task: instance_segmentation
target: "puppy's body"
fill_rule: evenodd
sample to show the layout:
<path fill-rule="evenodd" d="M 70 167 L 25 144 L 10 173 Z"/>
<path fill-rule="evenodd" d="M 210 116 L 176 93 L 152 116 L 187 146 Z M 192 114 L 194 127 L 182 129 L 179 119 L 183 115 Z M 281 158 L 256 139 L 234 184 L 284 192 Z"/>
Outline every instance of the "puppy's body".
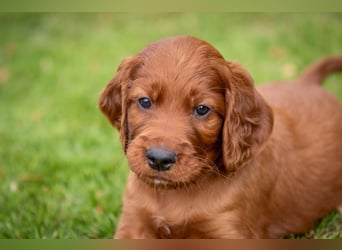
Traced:
<path fill-rule="evenodd" d="M 129 175 L 123 203 L 123 210 L 115 237 L 120 238 L 276 238 L 292 233 L 306 232 L 315 222 L 342 203 L 342 106 L 334 97 L 318 85 L 331 72 L 342 68 L 342 59 L 338 57 L 325 59 L 314 65 L 295 81 L 290 83 L 272 83 L 253 90 L 249 75 L 233 64 L 227 66 L 232 74 L 227 76 L 227 72 L 215 71 L 221 77 L 216 77 L 210 69 L 221 66 L 216 64 L 206 70 L 210 76 L 198 84 L 197 77 L 173 83 L 172 87 L 164 82 L 172 76 L 171 71 L 192 71 L 187 68 L 177 69 L 170 61 L 175 57 L 174 45 L 180 39 L 177 49 L 185 47 L 190 52 L 192 43 L 196 46 L 204 46 L 206 50 L 215 50 L 206 44 L 193 38 L 176 38 L 175 42 L 162 42 L 163 50 L 154 49 L 159 43 L 154 44 L 152 52 L 160 55 L 165 60 L 171 58 L 167 68 L 156 73 L 147 65 L 157 59 L 152 56 L 142 68 L 132 79 L 131 85 L 123 86 L 122 76 L 113 80 L 101 96 L 100 107 L 115 127 L 121 129 L 121 138 L 132 170 Z M 202 97 L 189 107 L 204 103 L 211 107 L 212 112 L 205 116 L 191 116 L 181 110 L 176 113 L 178 102 L 183 109 L 188 104 L 170 99 L 167 105 L 152 97 L 154 106 L 142 110 L 127 102 L 132 96 L 139 97 L 136 88 L 144 89 L 143 95 L 151 96 L 145 85 L 140 84 L 139 79 L 145 84 L 151 76 L 164 86 L 161 92 L 174 91 L 173 98 L 182 99 L 181 89 L 185 94 L 183 99 Z M 145 152 L 154 147 L 166 148 L 175 152 L 177 160 L 168 171 L 151 170 Z M 113 111 L 114 104 L 109 108 L 108 94 L 112 98 L 120 82 L 120 102 L 125 111 Z M 209 93 L 219 84 L 218 78 L 225 83 L 217 87 L 218 91 L 211 97 Z M 185 54 L 182 60 L 188 60 L 190 66 L 194 56 Z M 118 126 L 116 113 L 124 117 Z M 187 78 L 180 72 L 177 79 Z M 186 89 L 188 85 L 195 86 L 190 90 Z M 172 49 L 174 54 L 164 54 Z M 195 61 L 201 63 L 201 57 Z M 151 74 L 146 78 L 146 71 Z"/>
<path fill-rule="evenodd" d="M 234 177 L 226 178 L 214 176 L 205 180 L 205 187 L 200 184 L 184 189 L 155 189 L 137 179 L 134 173 L 130 173 L 124 201 L 123 213 L 116 237 L 121 238 L 265 238 L 275 238 L 291 233 L 302 233 L 312 227 L 317 219 L 322 217 L 342 202 L 342 157 L 341 153 L 342 143 L 342 110 L 337 100 L 324 90 L 317 86 L 307 86 L 297 83 L 283 83 L 264 86 L 258 89 L 273 108 L 275 117 L 274 130 L 265 149 L 254 159 L 250 160 Z"/>

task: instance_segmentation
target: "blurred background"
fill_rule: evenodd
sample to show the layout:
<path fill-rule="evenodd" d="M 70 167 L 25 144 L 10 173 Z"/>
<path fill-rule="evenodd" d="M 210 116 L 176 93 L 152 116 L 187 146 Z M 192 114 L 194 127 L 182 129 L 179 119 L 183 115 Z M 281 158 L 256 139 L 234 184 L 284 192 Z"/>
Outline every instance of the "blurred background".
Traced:
<path fill-rule="evenodd" d="M 219 50 L 226 59 L 237 61 L 249 70 L 257 84 L 274 80 L 293 79 L 309 64 L 322 56 L 342 53 L 342 14 L 306 14 L 300 13 L 282 14 L 196 13 L 122 14 L 102 13 L 86 14 L 29 13 L 25 14 L 0 14 L 0 238 L 109 238 L 113 236 L 120 211 L 122 193 L 124 188 L 128 167 L 120 146 L 118 134 L 100 113 L 97 107 L 99 93 L 114 74 L 121 60 L 139 51 L 147 44 L 163 37 L 174 35 L 192 35 L 207 41 Z M 333 211 L 308 234 L 291 237 L 302 238 L 342 238 L 342 216 Z M 324 86 L 342 101 L 342 78 L 339 74 L 329 77 Z"/>

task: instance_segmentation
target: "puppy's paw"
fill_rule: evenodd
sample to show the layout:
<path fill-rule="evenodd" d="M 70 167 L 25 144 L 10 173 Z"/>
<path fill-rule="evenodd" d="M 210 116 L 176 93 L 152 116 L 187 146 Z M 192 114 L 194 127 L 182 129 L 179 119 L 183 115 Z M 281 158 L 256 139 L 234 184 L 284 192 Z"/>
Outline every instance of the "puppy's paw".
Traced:
<path fill-rule="evenodd" d="M 341 215 L 342 213 L 342 203 L 337 207 L 337 209 Z"/>

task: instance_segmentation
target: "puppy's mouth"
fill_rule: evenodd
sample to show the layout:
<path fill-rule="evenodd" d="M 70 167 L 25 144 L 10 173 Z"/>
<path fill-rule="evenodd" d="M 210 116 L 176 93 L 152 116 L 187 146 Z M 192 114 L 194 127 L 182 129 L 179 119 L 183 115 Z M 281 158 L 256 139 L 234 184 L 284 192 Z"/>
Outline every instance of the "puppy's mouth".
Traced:
<path fill-rule="evenodd" d="M 139 175 L 138 174 L 138 178 L 150 186 L 154 188 L 162 188 L 171 189 L 181 185 L 179 185 L 179 184 L 165 178 L 164 178 L 157 176 Z"/>
<path fill-rule="evenodd" d="M 133 140 L 128 148 L 127 153 L 128 164 L 138 179 L 152 188 L 157 189 L 181 189 L 186 188 L 198 182 L 202 176 L 206 176 L 210 170 L 209 165 L 195 152 L 191 145 L 180 145 L 178 149 L 168 150 L 163 147 L 148 147 L 144 144 L 150 145 L 152 143 L 146 143 L 147 139 L 143 137 L 139 137 L 138 139 Z"/>

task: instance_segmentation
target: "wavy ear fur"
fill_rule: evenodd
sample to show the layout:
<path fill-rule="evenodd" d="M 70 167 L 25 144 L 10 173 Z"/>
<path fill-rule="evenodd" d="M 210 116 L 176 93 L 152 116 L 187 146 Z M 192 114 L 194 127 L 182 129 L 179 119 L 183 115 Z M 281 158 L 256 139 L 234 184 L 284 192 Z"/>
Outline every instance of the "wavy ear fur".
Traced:
<path fill-rule="evenodd" d="M 99 100 L 99 108 L 102 112 L 108 119 L 113 126 L 117 128 L 120 132 L 120 138 L 122 146 L 125 152 L 127 150 L 129 130 L 126 117 L 126 93 L 129 83 L 134 80 L 134 75 L 136 71 L 139 67 L 141 63 L 138 56 L 132 56 L 134 57 L 127 58 L 123 60 L 118 68 L 116 73 L 114 77 L 110 80 L 105 88 L 100 95 Z"/>
<path fill-rule="evenodd" d="M 225 62 L 220 65 L 218 72 L 226 87 L 225 95 L 226 109 L 225 119 L 222 134 L 223 140 L 222 150 L 224 163 L 227 171 L 235 171 L 246 161 L 261 151 L 271 132 L 273 127 L 273 112 L 269 105 L 264 100 L 254 87 L 253 80 L 249 73 L 238 64 L 231 62 Z"/>

